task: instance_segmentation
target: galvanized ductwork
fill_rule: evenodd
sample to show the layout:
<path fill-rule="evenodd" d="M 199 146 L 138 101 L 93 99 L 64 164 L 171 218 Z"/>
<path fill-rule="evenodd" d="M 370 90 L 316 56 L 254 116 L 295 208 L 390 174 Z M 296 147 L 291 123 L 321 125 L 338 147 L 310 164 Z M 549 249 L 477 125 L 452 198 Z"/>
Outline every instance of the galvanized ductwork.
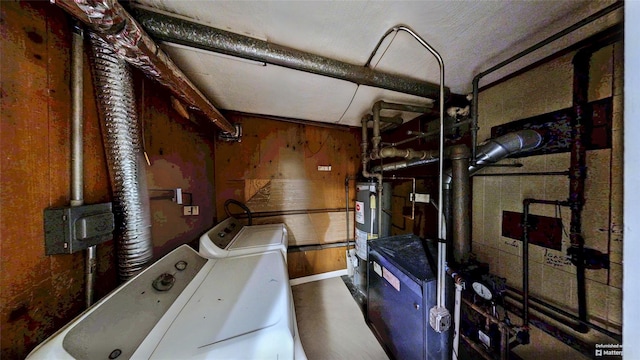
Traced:
<path fill-rule="evenodd" d="M 469 172 L 470 176 L 474 174 L 486 165 L 494 163 L 516 153 L 533 150 L 542 144 L 543 137 L 535 130 L 519 130 L 490 140 L 477 148 L 475 161 L 475 165 L 469 167 Z"/>
<path fill-rule="evenodd" d="M 495 163 L 511 155 L 524 151 L 530 151 L 542 145 L 543 139 L 539 133 L 533 130 L 520 130 L 490 140 L 478 147 L 475 164 L 469 164 L 470 155 L 468 148 L 456 147 L 452 153 L 453 167 L 446 172 L 444 186 L 446 195 L 454 198 L 448 202 L 452 207 L 450 212 L 452 219 L 447 219 L 447 223 L 451 223 L 453 231 L 452 236 L 453 240 L 454 260 L 459 263 L 464 262 L 471 249 L 471 244 L 468 214 L 470 201 L 469 177 L 487 165 Z"/>
<path fill-rule="evenodd" d="M 138 124 L 132 80 L 128 66 L 115 52 L 111 46 L 99 36 L 90 32 L 92 66 L 97 102 L 103 130 L 105 149 L 113 191 L 114 203 L 114 210 L 119 227 L 118 258 L 120 280 L 127 280 L 145 267 L 152 257 L 152 245 L 150 227 L 150 212 L 146 182 L 145 164 L 141 149 L 141 138 Z"/>

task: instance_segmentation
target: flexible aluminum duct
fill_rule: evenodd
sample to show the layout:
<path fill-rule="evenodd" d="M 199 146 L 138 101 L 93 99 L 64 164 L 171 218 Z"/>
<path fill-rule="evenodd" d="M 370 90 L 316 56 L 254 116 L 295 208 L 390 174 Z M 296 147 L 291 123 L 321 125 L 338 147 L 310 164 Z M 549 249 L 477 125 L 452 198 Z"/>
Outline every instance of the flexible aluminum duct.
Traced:
<path fill-rule="evenodd" d="M 90 33 L 95 90 L 102 124 L 105 148 L 114 197 L 114 210 L 119 227 L 118 260 L 120 279 L 127 280 L 145 267 L 152 257 L 152 247 L 150 227 L 150 212 L 143 155 L 141 151 L 141 140 L 135 105 L 135 96 L 130 72 L 127 64 L 116 55 L 112 47 L 95 33 Z"/>

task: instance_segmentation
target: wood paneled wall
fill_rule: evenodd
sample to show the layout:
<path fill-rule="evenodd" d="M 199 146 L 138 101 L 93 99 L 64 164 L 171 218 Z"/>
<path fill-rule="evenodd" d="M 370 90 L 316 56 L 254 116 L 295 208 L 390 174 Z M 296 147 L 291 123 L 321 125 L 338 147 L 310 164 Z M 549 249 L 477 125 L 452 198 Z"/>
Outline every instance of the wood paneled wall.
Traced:
<path fill-rule="evenodd" d="M 141 75 L 136 84 L 140 94 L 138 104 L 143 125 L 146 151 L 151 164 L 147 169 L 148 186 L 151 197 L 166 196 L 170 192 L 160 190 L 182 189 L 184 204 L 180 205 L 169 199 L 150 200 L 152 227 L 152 237 L 154 245 L 154 258 L 159 258 L 182 244 L 195 241 L 216 222 L 216 217 L 214 186 L 214 145 L 215 131 L 184 119 L 172 108 L 169 92 Z M 199 216 L 184 216 L 183 205 L 199 206 Z"/>
<path fill-rule="evenodd" d="M 44 256 L 43 210 L 49 207 L 69 205 L 70 111 L 70 20 L 58 7 L 47 2 L 15 2 L 1 1 L 0 5 L 1 53 L 0 126 L 0 288 L 1 359 L 23 359 L 30 350 L 84 310 L 84 254 Z M 200 216 L 186 217 L 182 215 L 182 207 L 168 200 L 151 200 L 152 234 L 156 258 L 181 244 L 195 240 L 213 224 L 215 217 L 213 178 L 213 133 L 183 119 L 171 108 L 169 94 L 155 83 L 134 72 L 134 76 L 140 117 L 144 124 L 144 137 L 151 164 L 147 169 L 148 187 L 166 189 L 179 187 L 192 194 L 193 204 L 200 206 Z M 92 85 L 88 57 L 85 56 L 84 109 L 84 197 L 87 204 L 111 201 L 111 190 Z M 98 246 L 96 301 L 118 286 L 113 241 Z"/>
<path fill-rule="evenodd" d="M 63 206 L 69 203 L 70 154 L 69 135 L 70 101 L 69 76 L 70 32 L 66 18 L 60 9 L 45 3 L 27 3 L 1 2 L 2 51 L 2 84 L 0 136 L 1 157 L 0 162 L 1 195 L 0 214 L 0 289 L 2 332 L 1 340 L 2 350 L 1 357 L 11 359 L 24 357 L 30 349 L 83 310 L 84 303 L 83 254 L 44 256 L 43 210 L 48 207 Z M 110 201 L 109 185 L 99 127 L 91 88 L 89 68 L 85 66 L 85 106 L 84 129 L 86 136 L 84 144 L 85 160 L 85 202 L 90 203 Z M 103 296 L 117 284 L 113 263 L 113 244 L 110 242 L 99 247 L 97 296 Z"/>
<path fill-rule="evenodd" d="M 227 199 L 235 199 L 248 205 L 252 212 L 272 212 L 295 211 L 295 215 L 280 214 L 271 218 L 274 222 L 283 222 L 288 226 L 290 246 L 328 243 L 346 240 L 345 212 L 330 212 L 329 209 L 345 208 L 345 176 L 356 175 L 360 165 L 360 129 L 332 128 L 232 114 L 230 120 L 242 123 L 244 136 L 241 143 L 216 143 L 216 192 L 219 218 L 226 217 L 223 205 Z M 289 276 L 297 277 L 346 267 L 344 249 L 340 250 L 341 256 L 337 256 L 332 251 L 307 251 L 289 255 L 289 269 L 297 269 Z M 355 183 L 350 181 L 350 205 L 355 201 Z M 331 172 L 319 171 L 317 166 L 331 166 Z M 308 214 L 304 211 L 328 210 Z M 232 212 L 238 212 L 239 208 L 231 208 Z"/>

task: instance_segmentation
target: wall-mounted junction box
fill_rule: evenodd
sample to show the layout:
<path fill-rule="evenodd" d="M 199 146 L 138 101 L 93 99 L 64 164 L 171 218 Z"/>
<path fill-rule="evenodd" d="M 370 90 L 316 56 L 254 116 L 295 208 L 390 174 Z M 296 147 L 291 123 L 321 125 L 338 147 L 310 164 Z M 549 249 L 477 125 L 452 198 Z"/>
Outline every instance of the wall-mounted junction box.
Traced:
<path fill-rule="evenodd" d="M 63 254 L 70 254 L 104 242 L 112 239 L 115 226 L 114 216 L 112 212 L 112 203 L 103 203 L 75 207 L 49 208 L 44 210 L 45 250 L 46 255 Z"/>

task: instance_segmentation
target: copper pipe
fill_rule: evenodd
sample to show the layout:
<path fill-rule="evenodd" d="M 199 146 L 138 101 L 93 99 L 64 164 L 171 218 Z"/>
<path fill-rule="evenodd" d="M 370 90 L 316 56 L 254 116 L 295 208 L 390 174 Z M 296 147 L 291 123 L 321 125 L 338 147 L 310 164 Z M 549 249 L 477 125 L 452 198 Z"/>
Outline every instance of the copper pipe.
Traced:
<path fill-rule="evenodd" d="M 237 130 L 206 98 L 164 52 L 160 49 L 135 20 L 116 0 L 50 0 L 59 6 L 89 27 L 108 43 L 113 46 L 118 56 L 170 89 L 174 94 L 193 108 L 198 109 L 214 124 L 227 133 L 236 134 Z"/>

